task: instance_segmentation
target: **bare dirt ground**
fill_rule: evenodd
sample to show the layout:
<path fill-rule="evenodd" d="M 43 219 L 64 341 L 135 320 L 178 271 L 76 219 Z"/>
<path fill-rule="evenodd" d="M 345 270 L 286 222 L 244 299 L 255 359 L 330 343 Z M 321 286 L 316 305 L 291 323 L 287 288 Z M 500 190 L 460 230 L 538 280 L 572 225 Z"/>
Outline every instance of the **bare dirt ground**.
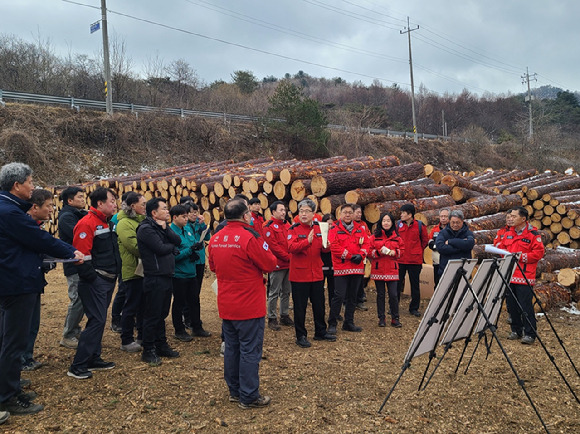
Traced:
<path fill-rule="evenodd" d="M 483 347 L 478 349 L 467 375 L 453 373 L 463 345 L 458 342 L 447 354 L 428 388 L 420 393 L 417 389 L 428 359 L 427 355 L 416 358 L 397 386 L 381 415 L 376 412 L 399 374 L 404 357 L 420 320 L 408 315 L 408 298 L 401 301 L 403 329 L 377 328 L 375 293 L 368 290 L 368 312 L 356 312 L 355 321 L 364 328 L 362 333 L 339 332 L 337 343 L 312 341 L 311 349 L 301 349 L 294 344 L 294 329 L 286 327 L 278 333 L 266 329 L 261 375 L 261 392 L 272 397 L 272 404 L 265 409 L 243 410 L 228 401 L 228 393 L 223 377 L 223 358 L 219 356 L 220 326 L 214 292 L 209 288 L 214 276 L 206 276 L 202 297 L 202 315 L 206 329 L 214 334 L 209 338 L 197 338 L 191 343 L 176 342 L 169 319 L 167 330 L 170 344 L 181 352 L 181 358 L 164 361 L 162 366 L 153 368 L 141 363 L 139 355 L 121 352 L 119 335 L 106 328 L 103 342 L 103 358 L 117 363 L 115 370 L 96 373 L 91 380 L 78 380 L 65 376 L 74 351 L 58 346 L 68 302 L 66 284 L 61 269 L 48 274 L 49 284 L 43 297 L 42 318 L 35 356 L 47 366 L 22 376 L 31 380 L 45 410 L 36 416 L 12 417 L 0 430 L 6 432 L 66 432 L 83 433 L 106 432 L 305 432 L 515 433 L 543 433 L 543 429 L 496 343 L 487 359 Z M 538 343 L 530 347 L 504 339 L 509 330 L 502 315 L 499 332 L 500 338 L 533 400 L 552 433 L 580 432 L 580 408 Z M 576 365 L 580 367 L 580 317 L 553 310 L 549 315 Z M 540 333 L 575 392 L 580 395 L 580 380 L 571 367 L 544 319 L 539 319 Z M 307 325 L 310 331 L 314 329 L 310 319 Z"/>

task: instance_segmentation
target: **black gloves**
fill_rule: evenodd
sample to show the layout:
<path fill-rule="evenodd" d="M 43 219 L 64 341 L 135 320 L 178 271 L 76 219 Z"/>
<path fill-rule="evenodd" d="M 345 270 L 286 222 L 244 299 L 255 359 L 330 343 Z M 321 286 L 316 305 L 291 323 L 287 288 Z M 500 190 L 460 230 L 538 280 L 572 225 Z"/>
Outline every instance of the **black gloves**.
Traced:
<path fill-rule="evenodd" d="M 200 258 L 199 254 L 196 251 L 196 249 L 194 249 L 195 245 L 190 248 L 190 260 L 193 262 L 195 262 L 199 260 Z"/>
<path fill-rule="evenodd" d="M 351 259 L 350 259 L 352 263 L 357 264 L 357 265 L 361 263 L 363 258 L 362 259 L 362 255 L 358 254 L 354 255 L 352 255 Z"/>
<path fill-rule="evenodd" d="M 435 240 L 433 239 L 429 241 L 428 246 L 431 250 L 435 251 L 437 250 L 436 247 Z"/>
<path fill-rule="evenodd" d="M 198 242 L 194 244 L 193 244 L 191 248 L 193 250 L 200 250 L 204 248 L 205 247 L 203 242 Z"/>

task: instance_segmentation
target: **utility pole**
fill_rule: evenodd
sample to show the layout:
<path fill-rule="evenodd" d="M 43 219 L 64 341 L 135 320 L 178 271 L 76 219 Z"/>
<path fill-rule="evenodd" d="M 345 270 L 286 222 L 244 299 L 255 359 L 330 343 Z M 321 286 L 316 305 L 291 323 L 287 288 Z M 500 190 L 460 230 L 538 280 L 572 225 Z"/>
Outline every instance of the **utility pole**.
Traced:
<path fill-rule="evenodd" d="M 528 68 L 526 68 L 526 74 L 522 76 L 522 84 L 525 84 L 527 81 L 528 94 L 527 99 L 529 107 L 529 140 L 533 140 L 533 132 L 532 111 L 532 98 L 530 85 L 530 81 L 534 80 L 537 81 L 537 74 L 535 73 L 530 76 Z"/>
<path fill-rule="evenodd" d="M 113 113 L 112 101 L 111 86 L 111 76 L 109 54 L 108 32 L 107 27 L 106 0 L 101 0 L 102 24 L 103 45 L 104 59 L 105 88 L 106 104 L 106 110 L 107 114 L 112 115 Z"/>
<path fill-rule="evenodd" d="M 409 17 L 407 17 L 408 24 L 405 30 L 401 30 L 399 34 L 408 34 L 409 55 L 410 71 L 411 88 L 412 98 L 412 118 L 413 122 L 414 142 L 418 144 L 417 128 L 415 110 L 414 82 L 413 75 L 412 52 L 411 45 L 411 31 L 419 29 L 418 24 L 417 27 L 412 29 L 410 28 Z"/>

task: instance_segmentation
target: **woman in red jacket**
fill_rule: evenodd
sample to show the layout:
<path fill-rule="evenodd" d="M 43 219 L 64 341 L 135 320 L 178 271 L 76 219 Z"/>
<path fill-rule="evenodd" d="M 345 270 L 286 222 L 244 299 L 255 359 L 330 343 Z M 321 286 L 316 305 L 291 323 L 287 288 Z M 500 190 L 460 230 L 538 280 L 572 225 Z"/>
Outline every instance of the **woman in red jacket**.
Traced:
<path fill-rule="evenodd" d="M 402 326 L 399 320 L 399 296 L 397 286 L 399 278 L 399 268 L 397 260 L 400 258 L 404 249 L 403 243 L 394 224 L 395 220 L 391 213 L 385 212 L 380 217 L 379 222 L 380 222 L 370 240 L 371 248 L 372 268 L 370 278 L 374 280 L 377 288 L 377 310 L 379 321 L 379 327 L 386 327 L 385 312 L 385 285 L 388 290 L 391 319 L 391 326 L 396 327 Z"/>

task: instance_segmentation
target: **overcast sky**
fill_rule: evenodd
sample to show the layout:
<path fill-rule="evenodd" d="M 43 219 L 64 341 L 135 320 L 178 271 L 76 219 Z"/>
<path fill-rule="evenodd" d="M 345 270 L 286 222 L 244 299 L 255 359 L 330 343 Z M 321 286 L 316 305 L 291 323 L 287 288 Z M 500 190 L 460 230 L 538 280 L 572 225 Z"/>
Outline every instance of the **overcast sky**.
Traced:
<path fill-rule="evenodd" d="M 528 66 L 530 74 L 538 73 L 532 86 L 550 85 L 574 91 L 580 90 L 580 58 L 578 46 L 580 42 L 580 0 L 444 0 L 440 1 L 384 0 L 107 0 L 109 36 L 124 42 L 136 73 L 144 71 L 148 60 L 157 56 L 167 64 L 180 58 L 187 61 L 206 84 L 219 79 L 230 81 L 234 70 L 250 70 L 260 79 L 271 75 L 278 77 L 301 70 L 315 77 L 341 77 L 349 82 L 359 80 L 368 85 L 376 78 L 388 86 L 396 83 L 407 90 L 410 86 L 407 34 L 399 33 L 407 27 L 407 15 L 411 21 L 411 31 L 415 86 L 422 84 L 430 90 L 440 93 L 460 93 L 464 88 L 479 95 L 489 92 L 496 94 L 519 93 L 527 89 L 521 78 Z M 15 35 L 31 43 L 38 38 L 49 40 L 56 54 L 80 53 L 96 56 L 102 48 L 102 32 L 89 34 L 90 24 L 101 19 L 99 0 L 1 0 L 0 4 L 1 34 Z"/>

